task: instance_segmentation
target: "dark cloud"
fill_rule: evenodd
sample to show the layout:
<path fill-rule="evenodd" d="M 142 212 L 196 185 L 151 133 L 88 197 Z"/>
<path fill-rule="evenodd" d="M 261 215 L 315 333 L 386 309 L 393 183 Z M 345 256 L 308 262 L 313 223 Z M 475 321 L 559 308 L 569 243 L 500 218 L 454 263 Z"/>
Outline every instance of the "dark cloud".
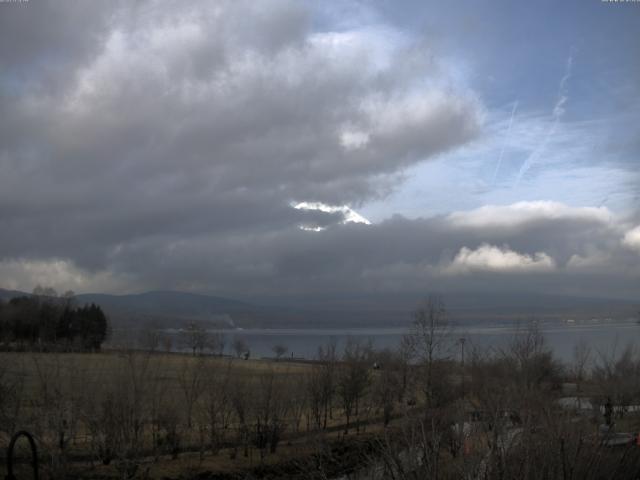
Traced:
<path fill-rule="evenodd" d="M 100 3 L 90 10 L 84 3 L 37 3 L 3 7 L 0 94 L 2 99 L 0 209 L 4 234 L 0 245 L 5 258 L 67 258 L 86 268 L 109 267 L 112 249 L 130 244 L 205 236 L 276 231 L 298 225 L 303 217 L 323 225 L 331 222 L 331 215 L 294 211 L 291 201 L 322 200 L 332 203 L 359 202 L 376 195 L 396 178 L 399 169 L 470 140 L 479 128 L 479 107 L 469 92 L 445 89 L 446 75 L 432 72 L 429 60 L 411 70 L 396 69 L 397 57 L 406 47 L 400 42 L 376 41 L 376 31 L 319 32 L 311 29 L 310 11 L 297 2 L 275 0 L 270 2 Z M 355 146 L 343 140 L 353 131 L 366 140 Z M 407 91 L 424 74 L 430 76 L 431 84 Z"/>
<path fill-rule="evenodd" d="M 242 1 L 164 3 L 160 2 L 34 2 L 0 5 L 0 227 L 0 271 L 7 286 L 25 287 L 24 283 L 51 283 L 60 288 L 117 290 L 179 288 L 210 292 L 255 293 L 422 289 L 435 285 L 472 286 L 495 277 L 496 285 L 536 284 L 543 275 L 556 280 L 575 274 L 567 265 L 571 258 L 576 271 L 598 264 L 584 260 L 606 252 L 614 257 L 607 270 L 621 282 L 631 278 L 616 265 L 637 265 L 637 254 L 621 244 L 626 225 L 567 208 L 554 218 L 537 209 L 528 221 L 511 225 L 509 212 L 497 211 L 490 214 L 505 219 L 503 225 L 445 217 L 417 220 L 395 217 L 376 225 L 346 223 L 347 213 L 295 209 L 291 206 L 303 201 L 355 206 L 385 195 L 411 166 L 472 141 L 480 132 L 484 109 L 478 99 L 456 79 L 447 61 L 426 44 L 379 24 L 336 31 L 317 30 L 310 5 L 284 0 Z M 553 259 L 554 267 L 530 276 L 526 269 L 508 267 L 540 253 Z M 449 269 L 464 247 L 475 264 L 472 271 Z M 326 228 L 318 233 L 300 230 L 301 224 Z M 492 266 L 507 261 L 506 271 L 495 271 Z"/>
<path fill-rule="evenodd" d="M 307 232 L 293 227 L 267 233 L 245 234 L 208 234 L 172 240 L 165 238 L 146 238 L 128 244 L 118 251 L 110 265 L 119 275 L 135 272 L 141 284 L 165 287 L 170 277 L 172 286 L 188 289 L 243 294 L 369 292 L 373 291 L 412 292 L 435 290 L 494 290 L 507 291 L 530 290 L 539 292 L 631 297 L 638 294 L 640 255 L 623 241 L 627 225 L 622 219 L 604 220 L 581 209 L 568 209 L 558 217 L 539 211 L 525 222 L 498 230 L 491 224 L 464 225 L 445 217 L 411 220 L 398 216 L 376 225 L 352 224 L 334 225 L 321 232 Z M 466 249 L 471 255 L 461 255 Z M 471 262 L 459 264 L 465 258 Z"/>

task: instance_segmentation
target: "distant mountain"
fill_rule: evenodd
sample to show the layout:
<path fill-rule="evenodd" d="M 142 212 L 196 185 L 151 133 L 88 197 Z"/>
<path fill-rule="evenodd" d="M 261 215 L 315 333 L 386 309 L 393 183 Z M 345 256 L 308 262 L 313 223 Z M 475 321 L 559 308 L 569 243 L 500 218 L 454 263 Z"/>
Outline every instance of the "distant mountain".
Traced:
<path fill-rule="evenodd" d="M 102 307 L 115 328 L 141 327 L 151 324 L 163 327 L 179 327 L 190 321 L 206 322 L 212 326 L 229 327 L 234 327 L 236 319 L 241 320 L 243 324 L 252 324 L 251 319 L 256 314 L 258 309 L 244 302 L 224 298 L 180 292 L 168 291 L 152 291 L 140 294 L 118 295 L 104 294 L 98 293 L 80 294 L 75 297 L 76 301 L 80 305 L 94 303 Z M 25 292 L 10 290 L 0 289 L 0 298 L 6 301 L 13 297 L 31 295 Z"/>
<path fill-rule="evenodd" d="M 242 324 L 253 324 L 252 319 L 260 312 L 258 308 L 247 303 L 227 298 L 173 291 L 152 291 L 147 293 L 124 295 L 94 294 L 81 294 L 76 296 L 78 303 L 94 303 L 100 305 L 107 313 L 115 324 L 123 326 L 138 326 L 151 323 L 161 326 L 178 326 L 190 321 L 195 321 L 208 323 L 212 326 L 227 327 L 235 327 L 238 320 Z"/>
<path fill-rule="evenodd" d="M 499 321 L 532 318 L 543 320 L 566 319 L 590 319 L 594 318 L 603 319 L 607 318 L 624 319 L 636 317 L 640 302 L 632 300 L 590 297 L 581 297 L 561 295 L 522 293 L 467 293 L 448 294 L 444 296 L 446 304 L 451 306 L 451 314 L 467 321 L 480 320 L 492 320 Z"/>
<path fill-rule="evenodd" d="M 621 319 L 636 318 L 640 309 L 640 300 L 601 298 L 515 292 L 447 292 L 442 295 L 448 314 L 452 321 L 462 323 L 516 321 L 535 317 L 540 320 L 608 318 Z M 386 322 L 395 325 L 405 324 L 411 321 L 412 314 L 427 297 L 424 293 L 405 292 L 399 293 L 315 295 L 262 298 L 258 301 L 264 305 L 286 305 L 290 308 L 299 308 L 311 311 L 338 312 L 343 316 L 379 325 Z"/>
<path fill-rule="evenodd" d="M 111 320 L 114 328 L 143 328 L 150 325 L 167 328 L 179 328 L 194 320 L 212 327 L 231 328 L 347 328 L 391 326 L 406 326 L 411 322 L 413 313 L 425 296 L 418 293 L 384 294 L 282 296 L 267 298 L 254 298 L 242 300 L 174 291 L 152 291 L 138 294 L 116 295 L 95 293 L 77 295 L 76 300 L 79 304 L 94 303 L 100 305 Z M 443 295 L 451 320 L 457 323 L 511 322 L 531 318 L 546 320 L 606 318 L 623 319 L 636 317 L 640 308 L 640 301 L 522 293 L 494 293 L 456 292 Z M 0 298 L 5 300 L 28 293 L 0 289 Z"/>
<path fill-rule="evenodd" d="M 31 295 L 20 291 L 3 289 L 0 288 L 0 299 L 4 301 L 8 301 L 12 298 L 22 296 L 29 295 Z"/>

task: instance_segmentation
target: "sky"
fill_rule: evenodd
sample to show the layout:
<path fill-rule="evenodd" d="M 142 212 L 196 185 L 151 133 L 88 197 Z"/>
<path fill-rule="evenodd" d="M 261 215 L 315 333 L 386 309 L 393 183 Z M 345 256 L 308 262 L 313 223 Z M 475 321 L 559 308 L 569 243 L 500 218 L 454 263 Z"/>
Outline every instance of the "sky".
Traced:
<path fill-rule="evenodd" d="M 386 0 L 370 1 L 234 0 L 173 2 L 151 1 L 0 1 L 0 288 L 30 290 L 40 283 L 62 291 L 124 293 L 169 289 L 238 297 L 448 291 L 532 292 L 635 299 L 640 292 L 640 3 L 587 0 L 561 2 Z"/>

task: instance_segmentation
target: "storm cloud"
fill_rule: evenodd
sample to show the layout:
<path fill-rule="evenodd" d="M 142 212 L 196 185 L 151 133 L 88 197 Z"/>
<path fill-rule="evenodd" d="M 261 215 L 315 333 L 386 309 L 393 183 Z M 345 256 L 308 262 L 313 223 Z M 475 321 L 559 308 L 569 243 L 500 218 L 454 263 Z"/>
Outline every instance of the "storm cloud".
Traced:
<path fill-rule="evenodd" d="M 603 275 L 615 294 L 638 294 L 638 224 L 603 207 L 580 208 L 547 201 L 491 206 L 412 220 L 398 215 L 369 225 L 357 208 L 370 200 L 383 199 L 401 183 L 408 168 L 471 144 L 482 136 L 486 107 L 473 89 L 461 81 L 455 61 L 423 38 L 411 36 L 379 20 L 341 27 L 321 25 L 311 4 L 284 0 L 211 2 L 105 2 L 96 4 L 35 2 L 2 7 L 0 19 L 0 263 L 1 286 L 27 289 L 38 283 L 82 291 L 97 290 L 121 292 L 160 288 L 234 294 L 390 290 L 426 290 L 440 287 L 475 288 L 491 277 L 499 285 L 552 290 L 569 281 L 567 289 L 595 291 Z M 324 205 L 320 208 L 293 208 L 300 205 Z"/>

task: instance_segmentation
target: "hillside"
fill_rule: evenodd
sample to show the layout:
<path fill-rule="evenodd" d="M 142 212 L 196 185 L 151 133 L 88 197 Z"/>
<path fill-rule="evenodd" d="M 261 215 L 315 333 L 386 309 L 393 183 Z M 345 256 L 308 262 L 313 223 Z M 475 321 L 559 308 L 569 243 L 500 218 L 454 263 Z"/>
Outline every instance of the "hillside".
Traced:
<path fill-rule="evenodd" d="M 76 297 L 79 303 L 95 303 L 101 306 L 108 314 L 114 323 L 120 326 L 133 326 L 130 324 L 151 323 L 168 327 L 189 321 L 207 322 L 213 326 L 234 327 L 237 320 L 243 323 L 251 323 L 251 319 L 257 313 L 257 309 L 249 304 L 231 299 L 180 292 L 166 291 L 154 291 L 145 293 L 128 295 L 90 294 L 81 294 Z"/>
<path fill-rule="evenodd" d="M 78 304 L 97 303 L 106 312 L 115 328 L 139 328 L 152 324 L 158 327 L 179 328 L 192 321 L 203 322 L 213 327 L 228 328 L 322 328 L 398 326 L 406 325 L 411 321 L 412 313 L 423 297 L 419 294 L 337 295 L 259 298 L 243 300 L 174 291 L 153 291 L 138 294 L 118 295 L 96 293 L 76 295 Z M 548 320 L 606 318 L 624 319 L 637 317 L 640 301 L 533 294 L 508 294 L 459 292 L 445 294 L 444 298 L 451 320 L 457 323 L 495 323 L 534 318 Z M 0 289 L 0 298 L 5 300 L 28 293 Z"/>

